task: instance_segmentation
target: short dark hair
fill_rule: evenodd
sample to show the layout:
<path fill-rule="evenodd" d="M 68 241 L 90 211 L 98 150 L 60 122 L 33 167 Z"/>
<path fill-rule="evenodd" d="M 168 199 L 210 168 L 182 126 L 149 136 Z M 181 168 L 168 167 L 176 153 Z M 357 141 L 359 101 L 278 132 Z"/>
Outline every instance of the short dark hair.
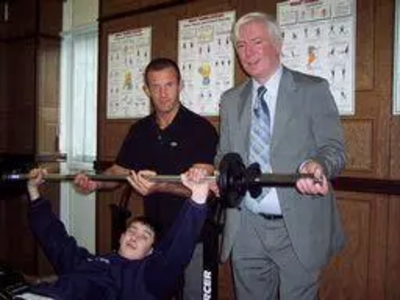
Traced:
<path fill-rule="evenodd" d="M 152 71 L 158 71 L 170 68 L 174 69 L 177 78 L 179 83 L 181 80 L 181 76 L 179 68 L 176 62 L 171 59 L 163 57 L 159 58 L 154 59 L 146 66 L 144 74 L 144 80 L 146 85 L 148 86 L 149 82 L 148 81 L 148 73 Z"/>
<path fill-rule="evenodd" d="M 158 225 L 149 218 L 145 216 L 136 216 L 128 221 L 126 228 L 127 230 L 132 224 L 137 223 L 138 223 L 148 227 L 153 231 L 154 235 L 154 243 L 158 240 L 160 232 Z"/>

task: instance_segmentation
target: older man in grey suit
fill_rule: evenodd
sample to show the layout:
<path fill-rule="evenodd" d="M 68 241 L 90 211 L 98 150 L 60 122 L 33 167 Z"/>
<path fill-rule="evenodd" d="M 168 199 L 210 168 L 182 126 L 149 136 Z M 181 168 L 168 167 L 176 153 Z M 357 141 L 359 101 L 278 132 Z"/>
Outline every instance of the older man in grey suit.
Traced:
<path fill-rule="evenodd" d="M 321 269 L 333 254 L 337 253 L 344 245 L 344 237 L 335 199 L 328 180 L 338 175 L 345 165 L 345 157 L 342 131 L 336 105 L 325 80 L 293 71 L 281 65 L 280 58 L 282 42 L 280 30 L 273 18 L 263 13 L 249 13 L 238 20 L 233 27 L 232 38 L 242 69 L 251 77 L 246 82 L 224 93 L 221 99 L 221 137 L 216 162 L 227 152 L 239 152 L 247 165 L 259 159 L 263 170 L 279 173 L 310 173 L 320 180 L 300 179 L 293 188 L 271 188 L 254 200 L 249 194 L 244 197 L 240 208 L 227 210 L 222 249 L 222 260 L 226 261 L 231 254 L 236 295 L 241 300 L 253 300 L 275 299 L 279 293 L 280 299 L 316 299 L 318 290 L 318 280 Z M 265 107 L 264 112 L 260 117 L 260 107 Z"/>

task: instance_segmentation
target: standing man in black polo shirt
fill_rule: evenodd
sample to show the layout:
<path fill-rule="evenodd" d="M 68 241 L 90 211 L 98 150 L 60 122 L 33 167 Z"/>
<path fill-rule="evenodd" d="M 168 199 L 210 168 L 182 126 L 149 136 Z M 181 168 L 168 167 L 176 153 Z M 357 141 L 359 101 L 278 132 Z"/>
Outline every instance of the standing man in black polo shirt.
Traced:
<path fill-rule="evenodd" d="M 189 110 L 180 103 L 179 96 L 183 86 L 179 69 L 175 62 L 166 58 L 158 58 L 151 61 L 144 71 L 145 91 L 151 100 L 155 112 L 132 125 L 113 166 L 106 170 L 106 174 L 128 175 L 130 170 L 134 170 L 133 179 L 133 185 L 136 191 L 144 196 L 144 214 L 158 224 L 161 230 L 161 235 L 169 229 L 173 222 L 186 198 L 190 196 L 190 191 L 180 183 L 155 183 L 147 180 L 146 176 L 156 174 L 180 174 L 186 171 L 192 166 L 204 168 L 211 175 L 214 170 L 213 164 L 218 138 L 215 128 L 205 119 Z M 194 253 L 192 260 L 185 273 L 184 299 L 202 299 L 202 282 L 203 250 L 202 243 L 198 244 Z M 119 182 L 91 181 L 85 175 L 81 174 L 76 177 L 75 184 L 80 192 L 88 193 L 98 190 L 117 188 Z"/>

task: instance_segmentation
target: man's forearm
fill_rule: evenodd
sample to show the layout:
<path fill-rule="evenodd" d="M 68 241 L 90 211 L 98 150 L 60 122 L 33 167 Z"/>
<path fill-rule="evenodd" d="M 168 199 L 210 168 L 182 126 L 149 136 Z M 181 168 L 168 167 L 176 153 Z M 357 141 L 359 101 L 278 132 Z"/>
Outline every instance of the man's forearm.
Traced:
<path fill-rule="evenodd" d="M 173 183 L 167 182 L 169 183 L 164 182 L 166 183 L 157 183 L 155 186 L 154 190 L 159 193 L 168 193 L 188 198 L 191 196 L 191 191 L 182 184 L 180 183 Z"/>
<path fill-rule="evenodd" d="M 177 183 L 165 182 L 163 183 L 157 183 L 154 188 L 155 191 L 161 193 L 169 193 L 173 194 L 187 198 L 191 197 L 192 192 L 181 183 Z M 209 175 L 213 175 L 214 170 L 214 166 L 210 164 L 200 163 L 196 164 L 194 164 L 193 167 L 200 168 L 206 170 L 208 176 Z"/>
<path fill-rule="evenodd" d="M 114 165 L 107 169 L 102 173 L 105 175 L 124 175 L 129 176 L 129 170 L 122 167 L 118 165 L 114 164 Z M 121 186 L 122 182 L 116 181 L 97 181 L 97 190 L 110 190 L 115 189 Z"/>

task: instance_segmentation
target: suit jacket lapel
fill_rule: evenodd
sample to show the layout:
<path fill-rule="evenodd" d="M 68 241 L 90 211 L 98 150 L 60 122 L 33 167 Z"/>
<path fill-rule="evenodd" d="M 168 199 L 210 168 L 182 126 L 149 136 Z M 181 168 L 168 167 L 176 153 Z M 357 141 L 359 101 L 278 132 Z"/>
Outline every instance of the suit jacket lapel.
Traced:
<path fill-rule="evenodd" d="M 237 138 L 235 142 L 236 146 L 239 150 L 238 152 L 243 154 L 244 157 L 242 157 L 243 161 L 247 166 L 248 162 L 249 151 L 250 137 L 251 118 L 252 96 L 252 82 L 250 79 L 245 85 L 242 91 L 239 95 L 238 110 L 238 133 L 234 134 Z"/>
<path fill-rule="evenodd" d="M 277 100 L 274 121 L 274 127 L 271 143 L 271 155 L 281 139 L 285 139 L 284 132 L 285 134 L 285 126 L 288 122 L 292 115 L 296 110 L 296 106 L 294 102 L 296 95 L 296 85 L 293 79 L 292 73 L 284 67 L 281 79 L 278 90 Z"/>

